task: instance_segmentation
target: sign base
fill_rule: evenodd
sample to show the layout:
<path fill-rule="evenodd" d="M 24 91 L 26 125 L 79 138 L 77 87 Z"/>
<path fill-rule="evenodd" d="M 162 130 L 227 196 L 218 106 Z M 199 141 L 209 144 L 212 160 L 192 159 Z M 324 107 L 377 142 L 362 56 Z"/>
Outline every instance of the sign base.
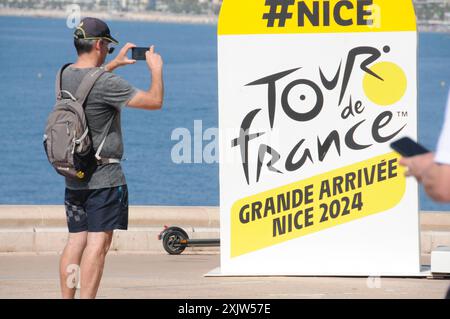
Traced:
<path fill-rule="evenodd" d="M 206 277 L 393 277 L 404 278 L 402 277 L 411 278 L 431 278 L 433 277 L 430 266 L 426 265 L 422 265 L 419 273 L 406 273 L 398 274 L 400 273 L 392 274 L 394 273 L 370 274 L 352 273 L 336 275 L 335 273 L 331 273 L 327 274 L 326 273 L 302 274 L 295 274 L 273 275 L 260 275 L 252 273 L 246 274 L 239 274 L 223 273 L 220 267 L 215 268 L 203 276 Z"/>

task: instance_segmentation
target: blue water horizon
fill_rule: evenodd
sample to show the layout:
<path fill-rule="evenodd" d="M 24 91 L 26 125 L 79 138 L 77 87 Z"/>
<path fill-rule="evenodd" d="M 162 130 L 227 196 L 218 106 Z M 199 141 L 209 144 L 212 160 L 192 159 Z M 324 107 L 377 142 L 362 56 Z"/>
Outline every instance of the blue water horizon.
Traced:
<path fill-rule="evenodd" d="M 128 183 L 131 205 L 210 206 L 219 206 L 219 164 L 176 164 L 171 161 L 171 150 L 176 141 L 171 141 L 171 135 L 174 128 L 185 127 L 193 132 L 194 120 L 202 120 L 203 129 L 218 127 L 217 94 L 217 42 L 215 25 L 177 24 L 128 21 L 107 21 L 112 31 L 112 35 L 123 44 L 130 41 L 140 46 L 155 44 L 157 51 L 164 57 L 165 100 L 163 112 L 146 112 L 129 108 L 122 112 L 122 124 L 125 147 L 125 159 L 123 166 Z M 64 195 L 64 179 L 56 174 L 48 163 L 42 148 L 42 134 L 47 117 L 54 104 L 54 78 L 57 71 L 64 63 L 76 61 L 76 53 L 73 47 L 72 32 L 63 19 L 20 17 L 0 17 L 0 63 L 2 78 L 0 82 L 0 126 L 2 155 L 0 169 L 0 204 L 62 204 Z M 450 83 L 450 34 L 430 33 L 419 33 L 419 141 L 430 150 L 435 150 L 445 112 L 446 99 Z M 139 89 L 147 89 L 150 84 L 150 76 L 144 61 L 118 69 L 117 73 Z M 450 211 L 450 205 L 443 205 L 432 202 L 420 189 L 420 206 L 421 210 Z"/>

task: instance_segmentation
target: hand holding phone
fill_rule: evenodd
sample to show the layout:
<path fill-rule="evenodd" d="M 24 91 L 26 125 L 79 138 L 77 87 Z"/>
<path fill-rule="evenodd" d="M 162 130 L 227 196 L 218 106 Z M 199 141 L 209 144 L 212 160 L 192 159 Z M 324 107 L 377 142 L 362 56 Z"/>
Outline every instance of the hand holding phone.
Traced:
<path fill-rule="evenodd" d="M 163 66 L 163 61 L 161 56 L 157 53 L 155 53 L 154 45 L 152 45 L 149 50 L 146 54 L 146 61 L 148 66 L 152 73 L 153 74 L 161 74 Z"/>

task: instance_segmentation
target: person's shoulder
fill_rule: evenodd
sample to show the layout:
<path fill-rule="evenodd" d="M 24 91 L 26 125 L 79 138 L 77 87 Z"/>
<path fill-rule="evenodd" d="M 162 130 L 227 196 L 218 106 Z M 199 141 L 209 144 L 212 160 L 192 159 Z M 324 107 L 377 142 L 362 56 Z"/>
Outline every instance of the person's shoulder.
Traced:
<path fill-rule="evenodd" d="M 61 74 L 62 79 L 75 80 L 80 81 L 93 69 L 88 69 L 74 68 L 71 66 L 67 66 L 62 72 L 62 76 Z"/>
<path fill-rule="evenodd" d="M 126 81 L 123 78 L 116 74 L 108 71 L 105 71 L 99 79 L 98 81 L 99 81 L 108 85 L 113 85 L 116 83 L 121 83 Z"/>
<path fill-rule="evenodd" d="M 106 81 L 113 80 L 117 77 L 119 76 L 111 72 L 104 70 L 104 73 L 100 76 L 99 81 Z"/>
<path fill-rule="evenodd" d="M 123 90 L 128 89 L 131 85 L 124 79 L 120 76 L 114 73 L 106 71 L 100 78 L 99 77 L 98 84 L 99 86 L 106 90 L 113 90 L 111 91 Z"/>
<path fill-rule="evenodd" d="M 75 69 L 69 66 L 66 66 L 68 67 L 58 69 L 57 75 L 58 74 L 61 72 L 61 76 L 64 77 L 72 76 L 74 73 Z"/>

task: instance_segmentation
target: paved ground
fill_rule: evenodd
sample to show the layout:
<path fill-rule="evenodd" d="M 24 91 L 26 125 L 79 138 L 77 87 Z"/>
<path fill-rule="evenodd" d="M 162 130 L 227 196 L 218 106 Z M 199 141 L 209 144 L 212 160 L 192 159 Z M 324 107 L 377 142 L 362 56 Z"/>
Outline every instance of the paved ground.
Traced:
<path fill-rule="evenodd" d="M 203 275 L 219 265 L 219 254 L 210 255 L 202 254 L 177 256 L 141 254 L 124 255 L 110 254 L 108 258 L 103 280 L 98 297 L 103 298 L 251 298 L 261 299 L 268 298 L 442 298 L 450 284 L 450 280 L 398 278 L 383 278 L 379 281 L 369 281 L 365 278 L 299 278 L 295 277 L 231 278 L 205 278 Z M 0 258 L 0 298 L 59 298 L 59 292 L 57 272 L 58 255 L 12 255 L 2 254 Z"/>

